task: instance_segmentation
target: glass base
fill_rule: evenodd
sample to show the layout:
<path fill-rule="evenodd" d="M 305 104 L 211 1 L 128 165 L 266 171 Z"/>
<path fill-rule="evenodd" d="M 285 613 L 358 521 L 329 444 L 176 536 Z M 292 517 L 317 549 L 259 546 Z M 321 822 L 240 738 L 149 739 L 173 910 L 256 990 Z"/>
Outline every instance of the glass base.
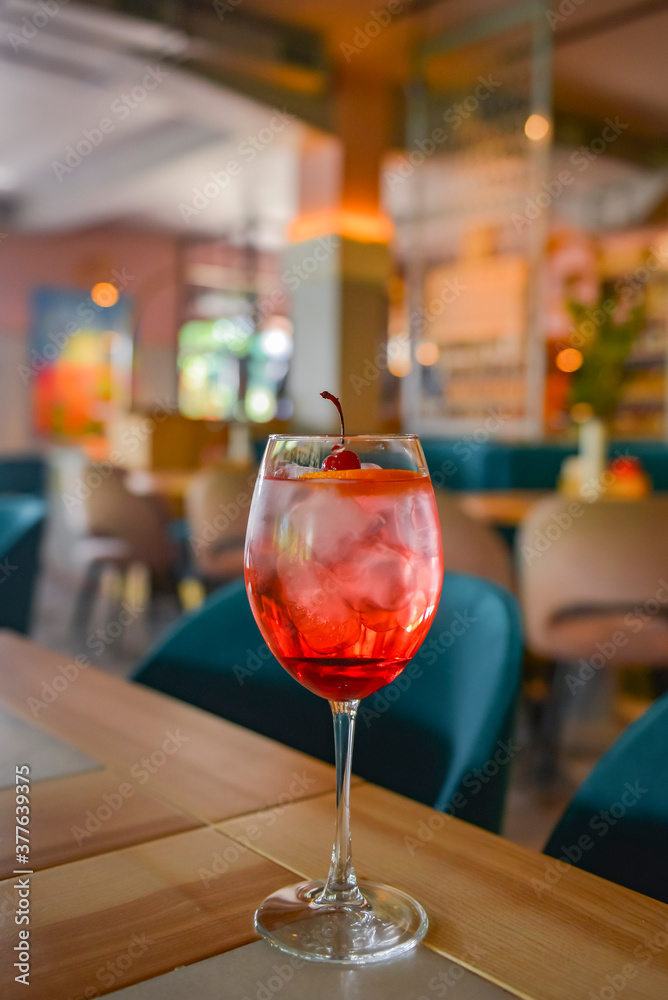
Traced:
<path fill-rule="evenodd" d="M 308 960 L 347 964 L 359 964 L 381 961 L 401 954 L 416 946 L 425 935 L 428 925 L 427 915 L 421 905 L 405 893 L 381 884 L 361 882 L 359 887 L 365 899 L 363 904 L 320 903 L 315 900 L 326 884 L 322 881 L 308 881 L 284 888 L 266 898 L 255 913 L 255 926 L 258 933 L 282 950 Z"/>

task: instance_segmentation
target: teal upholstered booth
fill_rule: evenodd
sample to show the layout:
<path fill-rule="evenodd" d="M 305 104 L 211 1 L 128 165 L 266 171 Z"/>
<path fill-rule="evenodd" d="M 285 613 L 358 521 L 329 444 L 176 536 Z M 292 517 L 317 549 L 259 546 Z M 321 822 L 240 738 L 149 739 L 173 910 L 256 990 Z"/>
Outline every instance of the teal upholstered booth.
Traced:
<path fill-rule="evenodd" d="M 499 831 L 510 764 L 515 753 L 511 740 L 514 711 L 520 682 L 521 637 L 519 609 L 512 594 L 486 580 L 458 574 L 446 574 L 441 602 L 429 634 L 420 651 L 398 679 L 361 703 L 353 763 L 356 774 L 492 830 Z M 183 618 L 136 669 L 135 680 L 196 705 L 325 760 L 333 761 L 332 715 L 326 702 L 304 689 L 287 674 L 268 651 L 250 611 L 242 580 L 215 592 L 200 609 Z"/>
<path fill-rule="evenodd" d="M 0 627 L 27 633 L 29 629 L 34 591 L 39 565 L 39 549 L 46 512 L 46 505 L 43 500 L 27 495 L 0 496 Z"/>
<path fill-rule="evenodd" d="M 45 460 L 41 456 L 31 455 L 13 455 L 0 459 L 0 494 L 28 494 L 40 497 L 45 497 L 47 489 L 47 468 Z"/>
<path fill-rule="evenodd" d="M 447 489 L 476 491 L 524 489 L 555 490 L 562 463 L 566 457 L 577 453 L 576 443 L 531 442 L 515 443 L 483 438 L 476 440 L 473 434 L 457 440 L 423 438 L 422 443 L 430 473 L 435 484 Z M 612 441 L 609 450 L 609 458 L 627 455 L 637 456 L 650 476 L 655 490 L 668 490 L 668 445 L 660 441 Z"/>

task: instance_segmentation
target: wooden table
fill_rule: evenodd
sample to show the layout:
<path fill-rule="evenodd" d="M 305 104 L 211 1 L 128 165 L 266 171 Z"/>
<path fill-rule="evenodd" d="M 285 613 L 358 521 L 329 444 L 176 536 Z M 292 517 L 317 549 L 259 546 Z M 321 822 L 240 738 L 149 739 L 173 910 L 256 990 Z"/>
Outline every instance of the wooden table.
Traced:
<path fill-rule="evenodd" d="M 173 469 L 136 469 L 127 471 L 126 484 L 129 490 L 138 495 L 157 494 L 172 500 L 182 500 L 187 492 L 193 478 L 200 469 L 177 470 Z M 250 463 L 227 461 L 217 463 L 213 468 L 235 475 L 247 473 L 249 478 L 256 468 Z"/>
<path fill-rule="evenodd" d="M 508 995 L 536 1000 L 605 1000 L 623 991 L 623 1000 L 664 1000 L 668 995 L 668 906 L 574 869 L 374 786 L 358 781 L 352 793 L 353 837 L 359 875 L 387 881 L 417 895 L 431 918 L 425 945 L 399 961 L 359 970 L 296 962 L 254 939 L 252 913 L 265 894 L 302 876 L 323 876 L 328 865 L 334 814 L 334 775 L 328 766 L 194 708 L 89 667 L 77 669 L 64 658 L 6 632 L 0 634 L 0 707 L 98 761 L 99 768 L 37 782 L 31 788 L 31 876 L 14 876 L 14 789 L 0 791 L 3 879 L 0 883 L 1 964 L 0 995 L 7 1000 L 25 996 L 46 1000 L 77 1000 L 120 990 L 119 1000 L 270 997 L 280 988 L 281 1000 L 310 997 L 433 1000 L 457 984 L 457 1000 L 495 1000 Z M 30 992 L 14 981 L 14 949 L 20 928 L 13 921 L 20 878 L 30 878 Z"/>
<path fill-rule="evenodd" d="M 139 496 L 156 495 L 161 497 L 170 514 L 174 518 L 183 518 L 185 508 L 185 497 L 195 470 L 146 470 L 134 469 L 128 471 L 125 482 L 129 491 Z"/>
<path fill-rule="evenodd" d="M 138 495 L 146 495 L 157 494 L 171 500 L 182 500 L 186 493 L 194 474 L 194 470 L 129 470 L 126 477 L 126 484 L 129 490 Z"/>
<path fill-rule="evenodd" d="M 176 469 L 134 469 L 128 471 L 125 480 L 127 488 L 133 493 L 140 496 L 155 495 L 162 497 L 173 517 L 183 517 L 185 508 L 185 498 L 194 477 L 199 470 L 193 469 L 180 470 Z M 255 468 L 251 463 L 218 462 L 215 468 L 237 475 L 247 473 L 249 480 Z"/>
<path fill-rule="evenodd" d="M 535 489 L 518 490 L 463 491 L 455 495 L 461 507 L 469 516 L 486 524 L 508 527 L 515 527 L 519 525 L 533 505 L 545 496 L 549 495 L 550 491 Z"/>

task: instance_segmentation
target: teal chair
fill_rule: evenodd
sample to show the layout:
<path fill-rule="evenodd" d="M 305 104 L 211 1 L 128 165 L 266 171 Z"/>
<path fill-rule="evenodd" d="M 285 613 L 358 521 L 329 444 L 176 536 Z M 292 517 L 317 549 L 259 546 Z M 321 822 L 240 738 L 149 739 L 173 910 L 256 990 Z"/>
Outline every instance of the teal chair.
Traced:
<path fill-rule="evenodd" d="M 39 549 L 46 512 L 46 505 L 43 500 L 27 495 L 0 496 L 0 628 L 10 628 L 22 633 L 27 633 L 29 629 L 34 589 L 39 566 Z"/>
<path fill-rule="evenodd" d="M 664 695 L 651 706 L 640 719 L 629 725 L 607 753 L 601 758 L 577 792 L 553 832 L 544 850 L 547 855 L 564 860 L 591 873 L 668 904 L 668 784 L 665 763 L 668 758 L 668 695 Z"/>
<path fill-rule="evenodd" d="M 47 489 L 47 466 L 45 461 L 41 456 L 25 455 L 17 455 L 0 459 L 0 494 L 28 494 L 40 497 L 45 497 Z"/>
<path fill-rule="evenodd" d="M 520 681 L 521 641 L 520 616 L 515 598 L 501 587 L 477 577 L 447 573 L 440 606 L 424 645 L 399 678 L 361 702 L 355 744 L 354 769 L 360 776 L 436 808 L 497 832 L 500 828 L 510 763 L 515 753 L 511 731 Z M 134 680 L 196 705 L 326 761 L 334 760 L 331 715 L 327 702 L 298 685 L 268 651 L 250 611 L 242 580 L 236 581 L 211 595 L 201 608 L 180 620 L 138 667 Z"/>

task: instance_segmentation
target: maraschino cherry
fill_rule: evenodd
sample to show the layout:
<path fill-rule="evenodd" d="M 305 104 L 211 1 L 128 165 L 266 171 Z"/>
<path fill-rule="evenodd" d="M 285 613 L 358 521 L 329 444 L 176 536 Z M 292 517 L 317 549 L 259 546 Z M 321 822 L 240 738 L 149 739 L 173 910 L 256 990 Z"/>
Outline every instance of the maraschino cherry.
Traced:
<path fill-rule="evenodd" d="M 326 471 L 341 471 L 361 468 L 361 464 L 358 456 L 352 451 L 345 449 L 344 440 L 345 434 L 343 413 L 339 398 L 326 391 L 320 393 L 320 396 L 331 401 L 335 404 L 339 413 L 341 425 L 341 445 L 335 445 L 332 449 L 332 454 L 326 457 L 322 464 L 322 469 Z"/>

